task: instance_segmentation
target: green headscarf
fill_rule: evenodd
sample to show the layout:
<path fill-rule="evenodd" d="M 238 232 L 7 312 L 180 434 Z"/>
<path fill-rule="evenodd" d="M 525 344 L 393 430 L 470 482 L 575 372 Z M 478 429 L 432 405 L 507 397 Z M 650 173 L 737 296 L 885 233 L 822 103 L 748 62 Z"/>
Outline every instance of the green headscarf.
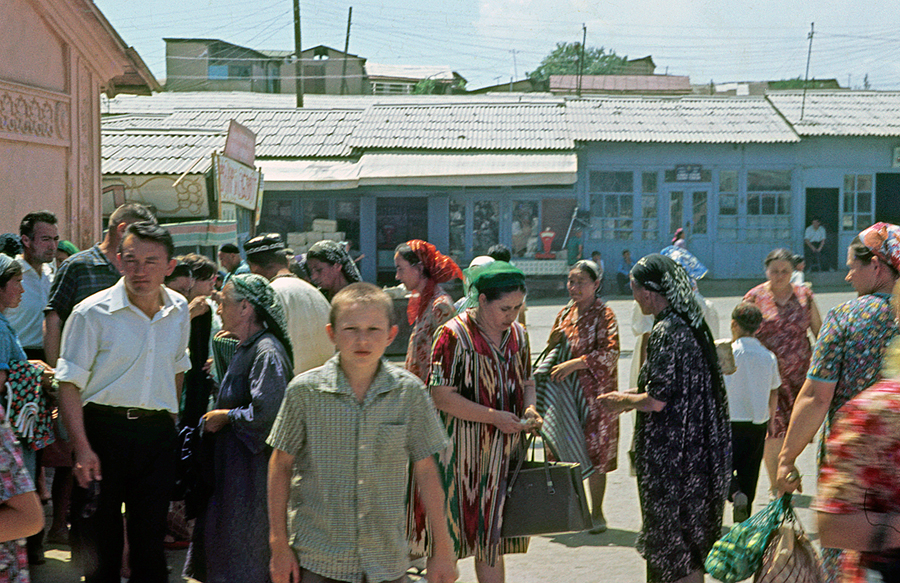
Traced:
<path fill-rule="evenodd" d="M 228 280 L 235 288 L 239 295 L 246 299 L 256 308 L 265 313 L 264 326 L 282 343 L 292 367 L 293 365 L 293 356 L 292 347 L 287 329 L 287 320 L 281 302 L 268 282 L 264 277 L 254 274 L 238 274 L 233 276 Z"/>
<path fill-rule="evenodd" d="M 80 251 L 71 241 L 65 240 L 60 240 L 58 244 L 58 250 L 64 251 L 71 256 Z"/>
<path fill-rule="evenodd" d="M 465 308 L 478 306 L 479 295 L 489 289 L 523 286 L 525 285 L 525 277 L 522 271 L 508 262 L 496 261 L 486 264 L 466 269 L 466 279 L 469 284 Z"/>

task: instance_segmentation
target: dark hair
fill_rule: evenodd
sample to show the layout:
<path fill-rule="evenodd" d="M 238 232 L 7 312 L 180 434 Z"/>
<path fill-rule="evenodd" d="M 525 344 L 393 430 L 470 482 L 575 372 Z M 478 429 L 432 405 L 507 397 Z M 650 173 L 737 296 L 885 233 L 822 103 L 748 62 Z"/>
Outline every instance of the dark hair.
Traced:
<path fill-rule="evenodd" d="M 524 283 L 519 283 L 501 287 L 494 287 L 488 288 L 483 291 L 479 290 L 479 294 L 484 294 L 486 301 L 490 302 L 498 300 L 504 295 L 518 291 L 527 294 L 527 290 Z"/>
<path fill-rule="evenodd" d="M 576 270 L 586 274 L 590 277 L 592 281 L 598 281 L 602 278 L 603 274 L 598 264 L 591 260 L 582 259 L 573 264 L 569 269 L 570 272 Z"/>
<path fill-rule="evenodd" d="M 799 267 L 799 265 L 805 261 L 805 259 L 802 255 L 796 254 L 795 253 L 792 257 L 791 261 L 792 265 L 795 270 Z"/>
<path fill-rule="evenodd" d="M 487 255 L 498 261 L 510 262 L 512 256 L 510 248 L 502 243 L 498 243 L 490 247 L 487 251 Z"/>
<path fill-rule="evenodd" d="M 40 222 L 52 225 L 56 225 L 58 222 L 57 217 L 52 213 L 48 211 L 39 211 L 26 214 L 20 222 L 19 231 L 20 236 L 27 236 L 30 240 L 34 235 L 35 224 Z"/>
<path fill-rule="evenodd" d="M 175 249 L 172 237 L 168 230 L 160 226 L 154 221 L 142 221 L 129 224 L 119 244 L 118 251 L 122 253 L 124 240 L 130 235 L 146 241 L 154 242 L 162 245 L 166 248 L 167 259 L 172 259 L 175 253 Z"/>
<path fill-rule="evenodd" d="M 179 258 L 178 262 L 170 275 L 165 278 L 165 283 L 168 284 L 176 279 L 180 277 L 187 277 L 192 278 L 192 271 L 190 265 L 182 260 L 184 258 Z"/>
<path fill-rule="evenodd" d="M 622 250 L 622 253 L 623 257 L 626 253 L 630 254 L 630 250 L 626 248 Z"/>
<path fill-rule="evenodd" d="M 861 240 L 858 235 L 850 242 L 849 249 L 854 258 L 858 260 L 864 265 L 869 265 L 873 259 L 877 259 L 878 258 Z M 887 267 L 894 278 L 897 278 L 900 274 L 894 266 L 885 261 L 880 261 L 881 264 Z"/>
<path fill-rule="evenodd" d="M 206 257 L 195 253 L 190 253 L 183 256 L 182 260 L 190 266 L 192 277 L 198 280 L 206 280 L 215 276 L 217 272 L 216 264 Z"/>
<path fill-rule="evenodd" d="M 411 248 L 407 243 L 402 243 L 395 248 L 395 255 L 400 255 L 400 257 L 412 265 L 421 265 L 423 277 L 430 278 L 430 274 L 427 268 L 416 253 Z"/>
<path fill-rule="evenodd" d="M 756 305 L 748 302 L 741 302 L 734 309 L 731 316 L 741 329 L 747 333 L 752 335 L 757 331 L 762 322 L 763 318 L 761 311 Z"/>
<path fill-rule="evenodd" d="M 387 293 L 379 287 L 366 282 L 355 282 L 341 289 L 332 299 L 329 320 L 334 327 L 341 312 L 349 306 L 355 304 L 374 307 L 383 309 L 388 319 L 389 328 L 395 324 L 395 315 L 393 301 Z"/>
<path fill-rule="evenodd" d="M 793 265 L 793 260 L 794 254 L 786 248 L 778 248 L 771 251 L 766 257 L 764 261 L 764 264 L 766 268 L 774 261 L 786 261 Z"/>
<path fill-rule="evenodd" d="M 109 221 L 109 229 L 113 230 L 120 224 L 124 222 L 132 223 L 141 222 L 148 222 L 157 223 L 156 218 L 149 208 L 143 205 L 136 203 L 128 203 L 120 206 L 111 214 Z"/>
<path fill-rule="evenodd" d="M 14 257 L 23 251 L 23 248 L 20 237 L 14 233 L 5 233 L 0 236 L 0 252 L 9 256 Z"/>
<path fill-rule="evenodd" d="M 284 249 L 276 251 L 277 250 L 258 252 L 246 255 L 248 264 L 255 264 L 267 269 L 274 265 L 282 267 L 288 267 L 288 260 Z"/>
<path fill-rule="evenodd" d="M 225 253 L 239 253 L 239 249 L 236 244 L 230 243 L 226 243 L 220 247 L 219 251 Z"/>
<path fill-rule="evenodd" d="M 0 275 L 0 288 L 5 288 L 9 281 L 14 277 L 23 273 L 22 265 L 17 261 L 13 261 Z"/>

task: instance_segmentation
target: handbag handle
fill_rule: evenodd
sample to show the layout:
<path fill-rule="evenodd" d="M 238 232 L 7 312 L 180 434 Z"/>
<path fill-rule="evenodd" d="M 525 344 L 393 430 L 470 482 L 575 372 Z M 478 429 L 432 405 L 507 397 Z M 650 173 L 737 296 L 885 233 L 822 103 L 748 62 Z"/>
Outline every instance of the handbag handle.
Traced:
<path fill-rule="evenodd" d="M 532 447 L 532 461 L 534 461 L 535 451 L 535 435 L 528 435 L 525 440 L 520 440 L 520 454 L 518 458 L 517 464 L 512 476 L 509 480 L 507 488 L 507 494 L 510 494 L 521 470 L 528 452 L 528 448 Z M 551 475 L 549 463 L 545 456 L 543 464 L 548 493 L 555 494 L 555 489 Z"/>

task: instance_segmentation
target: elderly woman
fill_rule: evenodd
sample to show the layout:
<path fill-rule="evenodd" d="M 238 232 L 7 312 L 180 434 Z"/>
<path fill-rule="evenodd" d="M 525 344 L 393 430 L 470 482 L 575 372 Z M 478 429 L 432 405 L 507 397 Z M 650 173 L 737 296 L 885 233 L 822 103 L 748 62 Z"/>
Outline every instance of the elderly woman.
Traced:
<path fill-rule="evenodd" d="M 807 332 L 817 336 L 822 322 L 810 288 L 790 283 L 793 270 L 793 254 L 785 249 L 775 249 L 765 258 L 765 270 L 767 281 L 755 287 L 745 294 L 743 301 L 757 305 L 763 315 L 763 321 L 755 335 L 764 347 L 776 355 L 782 384 L 778 389 L 775 415 L 770 419 L 764 449 L 764 462 L 773 488 L 776 476 L 777 458 L 782 446 L 795 400 L 805 380 L 811 358 L 811 347 Z"/>
<path fill-rule="evenodd" d="M 219 389 L 214 409 L 203 415 L 201 429 L 213 436 L 214 493 L 197 519 L 184 574 L 200 581 L 230 583 L 264 583 L 269 580 L 268 522 L 266 505 L 267 465 L 270 450 L 265 441 L 277 415 L 292 369 L 290 344 L 285 327 L 285 318 L 280 302 L 265 278 L 250 273 L 232 276 L 223 289 L 218 310 L 223 322 L 223 329 L 237 337 L 239 343 Z"/>
<path fill-rule="evenodd" d="M 559 313 L 551 330 L 550 341 L 554 343 L 564 336 L 571 353 L 571 359 L 554 365 L 550 371 L 552 380 L 560 380 L 574 373 L 588 407 L 587 418 L 580 439 L 585 440 L 587 453 L 595 471 L 589 477 L 592 505 L 593 527 L 589 530 L 593 534 L 605 533 L 607 526 L 602 510 L 602 503 L 606 487 L 606 473 L 616 470 L 618 442 L 618 416 L 607 411 L 597 399 L 599 395 L 617 390 L 617 368 L 620 349 L 617 323 L 612 310 L 596 295 L 602 279 L 602 274 L 598 265 L 591 260 L 580 260 L 573 265 L 568 274 L 567 287 L 571 300 Z"/>
<path fill-rule="evenodd" d="M 312 245 L 307 252 L 305 265 L 312 281 L 323 293 L 329 301 L 339 291 L 351 283 L 363 280 L 355 263 L 345 248 L 345 244 L 330 240 L 322 240 Z"/>
<path fill-rule="evenodd" d="M 470 308 L 444 325 L 439 331 L 434 345 L 430 383 L 435 405 L 441 410 L 452 445 L 439 455 L 438 463 L 444 485 L 448 485 L 448 524 L 459 559 L 474 555 L 476 576 L 481 583 L 501 582 L 505 579 L 503 554 L 527 551 L 528 538 L 501 538 L 505 493 L 501 488 L 509 469 L 510 456 L 524 428 L 539 429 L 542 421 L 535 408 L 534 384 L 531 375 L 528 336 L 515 319 L 525 299 L 526 289 L 522 272 L 508 263 L 497 261 L 483 267 L 470 281 Z"/>
<path fill-rule="evenodd" d="M 434 333 L 438 328 L 455 315 L 452 298 L 438 286 L 453 279 L 463 277 L 462 271 L 452 259 L 439 252 L 434 245 L 422 240 L 411 240 L 396 247 L 394 258 L 396 269 L 396 277 L 411 294 L 407 308 L 408 323 L 412 326 L 406 357 L 405 368 L 420 378 L 423 382 L 427 382 L 431 366 L 431 352 Z"/>
<path fill-rule="evenodd" d="M 668 257 L 654 254 L 643 258 L 632 268 L 631 281 L 634 297 L 644 312 L 656 317 L 647 348 L 647 359 L 640 371 L 637 391 L 607 393 L 599 397 L 612 411 L 638 410 L 634 438 L 634 458 L 643 522 L 636 546 L 647 562 L 647 582 L 703 581 L 703 564 L 707 554 L 720 535 L 723 508 L 731 475 L 731 442 L 726 394 L 713 340 L 684 269 Z"/>

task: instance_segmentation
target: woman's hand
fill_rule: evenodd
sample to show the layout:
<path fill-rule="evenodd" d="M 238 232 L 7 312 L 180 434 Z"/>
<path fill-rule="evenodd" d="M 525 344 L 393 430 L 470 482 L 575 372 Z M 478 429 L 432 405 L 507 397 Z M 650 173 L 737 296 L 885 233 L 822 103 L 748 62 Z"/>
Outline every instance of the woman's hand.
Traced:
<path fill-rule="evenodd" d="M 521 432 L 523 429 L 520 418 L 512 412 L 492 410 L 492 424 L 498 428 L 502 433 L 511 434 Z"/>
<path fill-rule="evenodd" d="M 223 427 L 229 423 L 228 414 L 230 410 L 224 409 L 210 411 L 203 415 L 204 427 L 205 432 L 214 433 L 220 431 Z"/>
<path fill-rule="evenodd" d="M 586 368 L 583 362 L 580 358 L 575 358 L 556 365 L 551 368 L 550 375 L 552 380 L 559 381 L 580 369 Z"/>
<path fill-rule="evenodd" d="M 189 304 L 189 311 L 191 319 L 206 313 L 211 309 L 206 299 L 206 296 L 198 296 L 191 300 Z"/>
<path fill-rule="evenodd" d="M 605 409 L 616 414 L 629 411 L 634 409 L 630 394 L 616 391 L 598 395 L 597 399 Z"/>
<path fill-rule="evenodd" d="M 524 417 L 525 425 L 524 429 L 535 435 L 539 433 L 542 427 L 543 421 L 542 417 L 538 413 L 534 405 L 530 405 L 524 412 Z"/>
<path fill-rule="evenodd" d="M 233 333 L 227 330 L 222 329 L 215 334 L 214 338 L 233 338 L 237 339 L 237 336 Z"/>
<path fill-rule="evenodd" d="M 42 369 L 41 376 L 41 384 L 44 389 L 47 390 L 52 388 L 52 383 L 55 371 L 50 365 L 43 361 L 39 360 L 28 360 L 29 363 Z"/>

